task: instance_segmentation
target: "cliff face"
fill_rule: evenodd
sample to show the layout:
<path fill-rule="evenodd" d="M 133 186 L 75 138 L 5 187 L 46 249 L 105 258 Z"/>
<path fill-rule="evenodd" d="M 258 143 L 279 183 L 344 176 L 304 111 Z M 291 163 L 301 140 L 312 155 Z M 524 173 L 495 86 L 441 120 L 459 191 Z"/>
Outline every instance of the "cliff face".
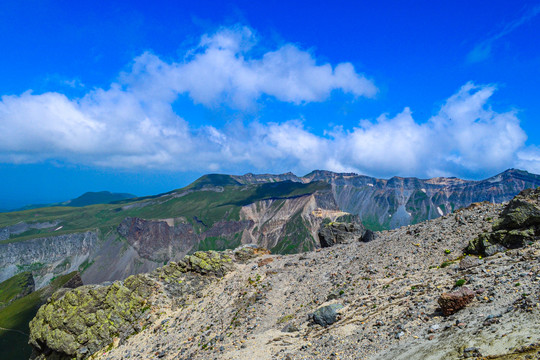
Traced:
<path fill-rule="evenodd" d="M 442 178 L 424 179 L 394 177 L 388 180 L 380 179 L 348 173 L 340 174 L 324 171 L 316 171 L 305 176 L 300 181 L 325 181 L 332 185 L 332 190 L 338 207 L 342 210 L 359 216 L 367 227 L 376 230 L 391 229 L 439 217 L 475 202 L 488 201 L 494 203 L 501 203 L 510 200 L 521 191 L 527 188 L 534 188 L 540 186 L 540 176 L 517 170 L 509 170 L 503 173 L 488 179 L 480 181 L 470 181 L 453 178 Z"/>
<path fill-rule="evenodd" d="M 36 287 L 39 289 L 48 283 L 52 277 L 61 274 L 65 274 L 77 270 L 80 265 L 88 258 L 96 247 L 98 242 L 98 234 L 95 230 L 81 233 L 68 234 L 35 239 L 21 242 L 16 242 L 4 244 L 0 244 L 0 281 L 7 279 L 19 272 L 24 271 L 32 271 L 36 281 Z"/>
<path fill-rule="evenodd" d="M 540 185 L 540 176 L 517 170 L 510 170 L 491 178 L 481 181 L 469 181 L 453 178 L 416 179 L 396 177 L 386 180 L 349 173 L 335 173 L 327 171 L 315 171 L 303 177 L 298 177 L 291 173 L 234 176 L 224 175 L 206 175 L 185 188 L 160 195 L 128 200 L 124 203 L 96 205 L 72 210 L 68 208 L 39 209 L 0 215 L 0 277 L 0 281 L 23 271 L 33 271 L 38 289 L 55 276 L 77 270 L 82 271 L 85 283 L 119 280 L 134 274 L 151 271 L 170 260 L 177 260 L 197 250 L 225 250 L 249 243 L 268 248 L 275 253 L 292 253 L 312 250 L 319 246 L 318 229 L 325 218 L 333 220 L 346 213 L 358 215 L 365 227 L 374 230 L 387 229 L 435 218 L 476 201 L 504 202 L 523 189 Z M 65 234 L 54 235 L 57 231 Z"/>
<path fill-rule="evenodd" d="M 270 249 L 275 253 L 292 253 L 312 250 L 319 246 L 317 234 L 320 226 L 324 219 L 330 219 L 334 220 L 345 213 L 339 210 L 329 191 L 325 191 L 290 199 L 272 199 L 258 202 L 242 207 L 240 214 L 241 218 L 249 220 L 253 225 L 244 232 L 242 239 L 242 243 L 253 243 L 265 248 Z"/>
<path fill-rule="evenodd" d="M 334 200 L 338 207 L 343 211 L 358 215 L 366 226 L 374 230 L 393 229 L 398 227 L 436 218 L 475 202 L 488 201 L 494 203 L 501 203 L 510 200 L 521 191 L 527 188 L 534 188 L 540 186 L 540 176 L 519 170 L 511 169 L 490 178 L 479 181 L 472 181 L 455 178 L 439 178 L 425 179 L 394 177 L 390 179 L 379 179 L 353 173 L 336 173 L 329 171 L 318 170 L 299 178 L 291 173 L 276 175 L 264 174 L 260 175 L 248 174 L 241 176 L 234 176 L 235 180 L 243 184 L 283 181 L 293 181 L 301 183 L 308 183 L 316 181 L 321 181 L 331 184 Z"/>
<path fill-rule="evenodd" d="M 427 222 L 380 233 L 370 242 L 349 241 L 302 254 L 274 255 L 249 247 L 223 253 L 200 252 L 147 274 L 141 274 L 106 286 L 91 286 L 57 293 L 40 310 L 31 324 L 31 343 L 38 359 L 88 358 L 94 352 L 94 360 L 119 360 L 133 357 L 169 359 L 315 359 L 443 359 L 482 358 L 515 360 L 537 358 L 540 350 L 540 243 L 537 229 L 540 210 L 540 191 L 525 191 L 507 206 L 483 202 Z M 463 250 L 471 240 L 485 234 L 499 238 L 498 231 L 521 231 L 522 241 L 512 249 L 482 257 L 464 255 Z M 456 299 L 461 305 L 449 312 L 440 299 Z M 276 205 L 269 203 L 256 214 L 270 214 Z M 295 209 L 308 206 L 300 202 Z"/>

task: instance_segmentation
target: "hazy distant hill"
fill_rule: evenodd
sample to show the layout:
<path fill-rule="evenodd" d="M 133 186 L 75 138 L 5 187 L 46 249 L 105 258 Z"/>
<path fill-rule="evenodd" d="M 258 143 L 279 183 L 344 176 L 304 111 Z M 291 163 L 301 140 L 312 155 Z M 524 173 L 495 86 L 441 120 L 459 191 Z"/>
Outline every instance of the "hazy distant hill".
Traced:
<path fill-rule="evenodd" d="M 78 197 L 74 199 L 63 202 L 58 203 L 46 204 L 34 204 L 25 206 L 14 211 L 22 211 L 45 207 L 64 206 L 76 207 L 80 207 L 97 204 L 106 204 L 118 201 L 137 197 L 135 195 L 127 193 L 112 193 L 108 191 L 101 191 L 99 192 L 87 192 Z"/>

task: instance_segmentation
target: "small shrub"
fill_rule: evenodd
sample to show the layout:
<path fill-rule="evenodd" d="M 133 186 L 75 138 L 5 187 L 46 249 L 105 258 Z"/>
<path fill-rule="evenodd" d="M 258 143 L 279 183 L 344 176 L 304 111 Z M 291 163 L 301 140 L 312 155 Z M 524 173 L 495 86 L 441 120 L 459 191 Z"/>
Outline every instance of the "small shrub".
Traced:
<path fill-rule="evenodd" d="M 444 268 L 452 264 L 450 263 L 452 262 L 446 261 L 444 262 L 440 265 L 440 268 Z"/>
<path fill-rule="evenodd" d="M 446 250 L 445 248 L 444 253 L 447 255 L 451 253 L 451 250 L 447 249 Z"/>
<path fill-rule="evenodd" d="M 279 318 L 277 322 L 279 324 L 287 322 L 293 319 L 294 316 L 291 313 L 290 315 L 286 315 Z"/>
<path fill-rule="evenodd" d="M 460 279 L 456 281 L 455 286 L 455 287 L 459 287 L 463 286 L 466 282 L 466 280 L 464 279 Z"/>

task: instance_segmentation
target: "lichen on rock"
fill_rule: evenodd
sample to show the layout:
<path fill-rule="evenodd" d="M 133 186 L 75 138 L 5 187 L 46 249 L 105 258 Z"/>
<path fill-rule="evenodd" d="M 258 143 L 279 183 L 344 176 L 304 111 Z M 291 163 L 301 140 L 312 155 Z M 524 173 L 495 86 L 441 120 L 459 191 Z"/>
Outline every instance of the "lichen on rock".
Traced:
<path fill-rule="evenodd" d="M 200 290 L 211 282 L 213 278 L 223 276 L 233 269 L 232 259 L 226 254 L 211 251 L 207 252 L 198 252 L 185 258 L 177 263 L 173 262 L 148 274 L 133 275 L 122 281 L 118 281 L 108 285 L 91 285 L 79 287 L 72 290 L 64 289 L 53 294 L 39 310 L 36 316 L 30 323 L 30 344 L 34 349 L 34 359 L 83 359 L 113 343 L 121 343 L 129 336 L 140 331 L 150 321 L 146 313 L 151 310 L 155 302 L 162 302 L 175 297 L 176 301 Z"/>
<path fill-rule="evenodd" d="M 493 226 L 491 232 L 481 234 L 469 242 L 469 244 L 465 250 L 466 253 L 486 256 L 490 256 L 496 253 L 510 249 L 522 247 L 529 243 L 536 241 L 540 236 L 540 188 L 524 190 L 508 203 L 504 209 L 499 220 Z"/>

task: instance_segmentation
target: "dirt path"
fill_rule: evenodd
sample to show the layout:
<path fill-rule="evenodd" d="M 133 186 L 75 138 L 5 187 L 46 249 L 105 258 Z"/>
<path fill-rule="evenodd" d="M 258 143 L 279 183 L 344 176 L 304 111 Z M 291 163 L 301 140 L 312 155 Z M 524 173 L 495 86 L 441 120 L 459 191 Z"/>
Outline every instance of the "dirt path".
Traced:
<path fill-rule="evenodd" d="M 29 336 L 29 334 L 23 332 L 18 330 L 5 328 L 1 327 L 0 326 L 0 330 L 15 332 L 16 332 L 25 336 Z"/>

